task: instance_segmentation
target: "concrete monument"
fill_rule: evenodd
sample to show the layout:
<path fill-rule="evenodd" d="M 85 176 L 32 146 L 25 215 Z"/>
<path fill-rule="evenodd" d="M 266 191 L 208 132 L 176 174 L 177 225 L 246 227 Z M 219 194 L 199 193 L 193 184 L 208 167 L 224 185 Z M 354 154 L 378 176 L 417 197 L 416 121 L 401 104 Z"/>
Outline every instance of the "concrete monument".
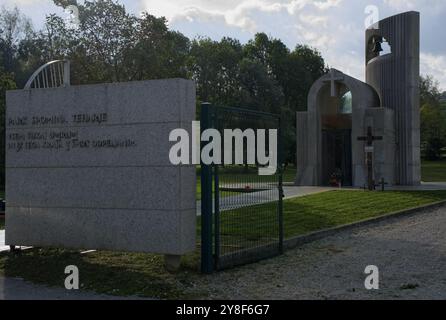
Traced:
<path fill-rule="evenodd" d="M 64 87 L 51 89 L 38 89 L 11 91 L 7 93 L 6 138 L 6 193 L 7 197 L 6 242 L 11 245 L 97 249 L 157 253 L 173 256 L 182 255 L 195 250 L 196 220 L 196 175 L 195 166 L 173 166 L 169 160 L 169 131 L 178 128 L 185 128 L 190 132 L 192 122 L 195 118 L 195 82 L 179 79 Z"/>
<path fill-rule="evenodd" d="M 366 83 L 333 69 L 314 83 L 308 95 L 308 111 L 297 113 L 297 161 L 298 173 L 296 179 L 296 185 L 328 185 L 334 176 L 345 186 L 363 187 L 368 184 L 368 180 L 376 182 L 384 180 L 388 185 L 418 185 L 421 181 L 419 91 L 420 16 L 418 12 L 407 12 L 383 20 L 366 30 Z M 382 42 L 387 42 L 391 49 L 390 53 L 382 54 Z M 366 135 L 379 138 L 367 142 Z"/>

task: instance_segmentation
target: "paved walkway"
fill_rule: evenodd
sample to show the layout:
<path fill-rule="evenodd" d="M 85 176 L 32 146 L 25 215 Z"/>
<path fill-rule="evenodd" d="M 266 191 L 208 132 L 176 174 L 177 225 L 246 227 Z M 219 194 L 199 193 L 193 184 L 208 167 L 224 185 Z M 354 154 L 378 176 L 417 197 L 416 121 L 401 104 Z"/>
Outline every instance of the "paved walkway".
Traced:
<path fill-rule="evenodd" d="M 9 247 L 5 246 L 5 232 L 4 230 L 0 230 L 0 252 L 7 251 L 9 250 Z"/>
<path fill-rule="evenodd" d="M 395 186 L 387 188 L 390 190 L 403 191 L 433 191 L 446 190 L 446 182 L 432 182 L 426 183 L 422 182 L 420 186 Z"/>
<path fill-rule="evenodd" d="M 0 253 L 2 252 L 9 251 L 10 249 L 10 247 L 5 245 L 5 230 L 0 230 Z M 29 247 L 21 247 L 22 250 L 25 250 L 31 248 Z"/>
<path fill-rule="evenodd" d="M 278 189 L 273 189 L 271 190 L 262 191 L 250 193 L 246 193 L 220 198 L 220 209 L 222 212 L 232 210 L 239 208 L 271 202 L 271 199 L 278 199 Z M 324 192 L 337 189 L 326 187 L 304 187 L 288 186 L 284 186 L 284 192 L 285 200 Z M 201 201 L 197 201 L 197 216 L 201 216 Z M 261 184 L 254 187 L 261 189 L 262 188 Z"/>
<path fill-rule="evenodd" d="M 428 213 L 424 213 L 385 222 L 352 231 L 345 231 L 341 233 L 287 252 L 284 256 L 213 275 L 193 284 L 197 288 L 210 292 L 211 298 L 218 299 L 394 299 L 446 299 L 446 207 Z M 380 272 L 380 289 L 376 291 L 367 291 L 364 286 L 365 275 L 364 271 L 367 265 L 377 265 Z"/>

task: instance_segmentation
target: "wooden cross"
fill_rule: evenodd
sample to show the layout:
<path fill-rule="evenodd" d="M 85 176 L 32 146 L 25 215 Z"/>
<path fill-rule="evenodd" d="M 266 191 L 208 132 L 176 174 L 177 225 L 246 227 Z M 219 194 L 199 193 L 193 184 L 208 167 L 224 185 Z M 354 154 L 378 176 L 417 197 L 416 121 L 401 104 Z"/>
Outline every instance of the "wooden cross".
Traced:
<path fill-rule="evenodd" d="M 329 76 L 330 74 L 330 79 L 328 80 L 323 81 L 326 82 L 330 82 L 331 84 L 331 97 L 337 97 L 336 86 L 336 82 L 343 81 L 344 79 L 344 77 L 340 76 L 336 76 L 336 70 L 334 69 L 330 69 Z"/>
<path fill-rule="evenodd" d="M 367 130 L 367 136 L 358 137 L 358 141 L 365 141 L 367 147 L 366 151 L 367 155 L 368 180 L 368 189 L 372 192 L 375 188 L 375 183 L 373 177 L 373 142 L 375 141 L 379 141 L 383 140 L 383 136 L 373 136 L 373 134 L 372 127 L 369 126 Z"/>

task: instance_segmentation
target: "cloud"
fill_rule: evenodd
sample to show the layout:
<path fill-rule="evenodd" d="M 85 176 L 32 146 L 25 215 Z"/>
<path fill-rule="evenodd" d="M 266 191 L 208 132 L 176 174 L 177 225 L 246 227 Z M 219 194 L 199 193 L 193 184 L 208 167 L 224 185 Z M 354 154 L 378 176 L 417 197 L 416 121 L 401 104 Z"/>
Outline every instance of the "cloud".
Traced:
<path fill-rule="evenodd" d="M 325 16 L 321 16 L 308 14 L 308 15 L 301 14 L 299 17 L 300 21 L 301 21 L 306 24 L 309 25 L 317 27 L 321 27 L 326 28 L 328 25 L 328 18 Z"/>
<path fill-rule="evenodd" d="M 268 0 L 247 0 L 235 1 L 231 0 L 227 1 L 213 0 L 214 1 L 192 0 L 186 0 L 182 1 L 174 0 L 166 0 L 162 2 L 155 0 L 143 0 L 142 2 L 145 10 L 156 15 L 165 16 L 170 22 L 174 23 L 179 20 L 186 19 L 184 20 L 207 19 L 214 17 L 223 17 L 228 26 L 236 26 L 253 32 L 257 30 L 259 23 L 251 16 L 256 13 L 262 13 L 277 14 L 285 12 L 290 15 L 294 15 L 301 12 L 304 8 L 309 7 L 315 8 L 321 11 L 331 8 L 339 6 L 343 0 L 322 0 L 318 1 L 308 0 L 294 0 L 290 1 Z"/>
<path fill-rule="evenodd" d="M 425 75 L 432 75 L 440 84 L 442 91 L 446 90 L 446 55 L 434 55 L 426 52 L 422 52 L 420 56 L 421 73 Z"/>
<path fill-rule="evenodd" d="M 314 4 L 316 7 L 322 10 L 325 10 L 334 7 L 338 7 L 341 3 L 344 0 L 328 0 L 324 1 L 315 1 Z"/>
<path fill-rule="evenodd" d="M 34 5 L 41 3 L 41 1 L 39 0 L 4 0 L 1 2 L 7 6 L 14 6 L 21 7 L 25 6 Z"/>
<path fill-rule="evenodd" d="M 421 7 L 425 12 L 428 11 L 432 13 L 437 12 L 446 8 L 446 2 L 443 0 L 384 0 L 384 4 L 392 8 L 396 9 L 400 11 L 407 10 L 420 10 Z"/>

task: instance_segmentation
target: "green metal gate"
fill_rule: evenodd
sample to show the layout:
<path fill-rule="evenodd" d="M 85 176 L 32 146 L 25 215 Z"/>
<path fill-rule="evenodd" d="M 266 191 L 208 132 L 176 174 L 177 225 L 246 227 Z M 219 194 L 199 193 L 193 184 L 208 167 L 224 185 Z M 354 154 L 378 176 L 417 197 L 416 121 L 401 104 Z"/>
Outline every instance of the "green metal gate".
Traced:
<path fill-rule="evenodd" d="M 283 212 L 282 207 L 283 191 L 282 166 L 278 164 L 276 173 L 272 175 L 259 175 L 259 170 L 262 166 L 255 164 L 247 164 L 247 144 L 243 142 L 243 164 L 235 165 L 205 165 L 202 161 L 201 168 L 201 247 L 202 271 L 206 273 L 253 262 L 281 254 L 283 250 Z M 279 115 L 238 108 L 220 107 L 213 107 L 209 104 L 203 104 L 201 112 L 201 133 L 208 129 L 216 129 L 223 138 L 225 129 L 234 130 L 239 129 L 243 132 L 248 129 L 253 129 L 255 133 L 258 129 L 277 130 L 277 163 L 282 164 L 280 117 Z M 208 143 L 203 143 L 202 148 Z M 267 148 L 269 141 L 265 144 Z"/>

